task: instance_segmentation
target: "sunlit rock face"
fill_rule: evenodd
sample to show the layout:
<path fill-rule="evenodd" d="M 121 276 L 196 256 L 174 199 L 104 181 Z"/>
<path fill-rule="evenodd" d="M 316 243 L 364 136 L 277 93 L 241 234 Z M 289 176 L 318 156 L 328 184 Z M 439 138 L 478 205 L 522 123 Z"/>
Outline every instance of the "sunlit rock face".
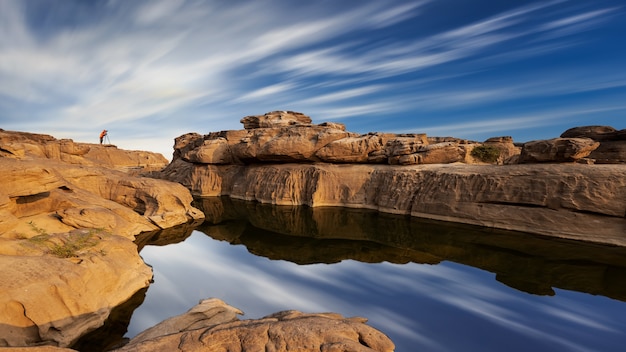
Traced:
<path fill-rule="evenodd" d="M 207 135 L 189 134 L 179 137 L 175 145 L 174 160 L 158 176 L 180 183 L 199 196 L 225 196 L 274 204 L 320 206 L 344 206 L 376 209 L 382 211 L 583 240 L 624 245 L 626 229 L 626 169 L 619 165 L 585 165 L 575 162 L 585 159 L 591 164 L 590 155 L 601 143 L 589 138 L 565 137 L 552 140 L 530 142 L 521 147 L 514 144 L 511 137 L 493 137 L 481 143 L 449 137 L 428 137 L 423 134 L 393 134 L 375 133 L 356 135 L 332 124 L 280 126 L 276 127 L 268 123 L 265 127 L 211 133 Z M 193 154 L 218 139 L 220 146 L 212 157 L 221 162 L 202 162 Z M 497 150 L 496 157 L 488 162 L 480 161 L 472 151 L 480 146 Z"/>
<path fill-rule="evenodd" d="M 167 165 L 168 161 L 162 154 L 145 151 L 132 151 L 119 149 L 115 146 L 110 144 L 103 144 L 77 143 L 70 139 L 63 139 L 59 140 L 49 135 L 0 130 L 0 157 L 21 159 L 28 158 L 43 158 L 61 161 L 66 163 L 93 166 L 101 166 L 129 172 L 159 170 Z"/>
<path fill-rule="evenodd" d="M 274 111 L 261 115 L 253 115 L 244 117 L 240 121 L 244 126 L 245 129 L 252 129 L 272 127 L 280 127 L 298 125 L 310 125 L 312 121 L 310 117 L 301 113 L 292 111 Z"/>
<path fill-rule="evenodd" d="M 0 131 L 0 261 L 0 346 L 24 346 L 40 344 L 68 346 L 85 333 L 102 325 L 112 309 L 149 284 L 152 274 L 150 269 L 140 258 L 133 240 L 138 234 L 178 225 L 203 217 L 202 212 L 192 206 L 192 196 L 186 188 L 177 183 L 136 176 L 126 168 L 130 165 L 150 168 L 161 163 L 159 156 L 148 152 L 127 152 L 113 147 L 75 143 L 69 140 L 57 140 L 50 136 L 16 132 Z"/>
<path fill-rule="evenodd" d="M 388 337 L 379 331 L 365 324 L 366 319 L 358 317 L 348 318 L 332 313 L 304 313 L 296 311 L 283 311 L 259 319 L 239 320 L 236 315 L 243 313 L 237 309 L 226 304 L 218 299 L 206 299 L 183 315 L 168 319 L 134 338 L 125 346 L 115 351 L 169 351 L 173 350 L 192 351 L 335 351 L 391 352 L 396 348 Z"/>
<path fill-rule="evenodd" d="M 133 242 L 126 238 L 105 232 L 82 230 L 76 230 L 69 233 L 59 233 L 9 241 L 1 239 L 0 272 L 0 346 L 25 346 L 41 344 L 48 344 L 65 347 L 69 346 L 85 333 L 102 325 L 108 316 L 112 308 L 126 301 L 138 290 L 148 285 L 152 277 L 151 269 L 142 261 Z"/>

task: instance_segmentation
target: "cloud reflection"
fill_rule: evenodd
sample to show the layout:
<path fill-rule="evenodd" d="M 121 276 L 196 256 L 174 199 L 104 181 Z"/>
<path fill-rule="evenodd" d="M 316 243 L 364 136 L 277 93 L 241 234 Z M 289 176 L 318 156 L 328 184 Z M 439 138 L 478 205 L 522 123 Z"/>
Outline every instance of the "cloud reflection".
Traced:
<path fill-rule="evenodd" d="M 245 312 L 244 318 L 256 318 L 285 309 L 295 309 L 307 312 L 335 312 L 348 316 L 362 316 L 369 319 L 369 324 L 388 334 L 398 347 L 398 351 L 420 348 L 431 351 L 473 350 L 469 346 L 482 340 L 482 350 L 500 349 L 516 341 L 522 344 L 515 348 L 506 348 L 511 351 L 544 350 L 594 351 L 603 335 L 607 340 L 605 352 L 614 347 L 626 324 L 615 320 L 615 313 L 608 315 L 606 309 L 625 310 L 624 306 L 611 304 L 611 300 L 603 301 L 606 307 L 585 307 L 583 294 L 559 293 L 563 298 L 533 296 L 512 289 L 495 281 L 493 274 L 466 266 L 445 262 L 438 265 L 401 264 L 369 264 L 348 260 L 335 264 L 296 265 L 290 262 L 252 256 L 243 245 L 233 246 L 225 242 L 216 241 L 196 231 L 183 243 L 161 247 L 146 246 L 141 253 L 145 260 L 155 267 L 155 282 L 148 291 L 145 303 L 135 313 L 128 332 L 132 336 L 155 322 L 184 312 L 203 298 L 217 297 Z M 572 331 L 584 332 L 572 336 Z"/>

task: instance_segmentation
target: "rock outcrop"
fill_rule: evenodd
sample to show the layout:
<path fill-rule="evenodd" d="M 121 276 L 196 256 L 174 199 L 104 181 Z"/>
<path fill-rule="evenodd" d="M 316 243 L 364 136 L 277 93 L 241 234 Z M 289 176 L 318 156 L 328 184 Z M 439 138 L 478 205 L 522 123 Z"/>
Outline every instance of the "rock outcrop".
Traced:
<path fill-rule="evenodd" d="M 10 241 L 0 238 L 0 346 L 24 346 L 44 344 L 52 344 L 65 347 L 69 346 L 85 333 L 102 325 L 108 316 L 110 309 L 126 301 L 138 290 L 148 285 L 152 277 L 151 269 L 140 259 L 135 245 L 128 239 L 102 231 L 84 230 L 75 230 L 68 233 L 42 234 L 32 237 Z"/>
<path fill-rule="evenodd" d="M 569 129 L 562 134 L 560 138 L 588 138 L 600 143 L 597 149 L 593 150 L 588 157 L 596 163 L 607 164 L 622 163 L 626 163 L 626 129 L 617 130 L 609 126 L 583 126 Z"/>
<path fill-rule="evenodd" d="M 581 240 L 626 245 L 626 168 L 620 165 L 583 165 L 577 162 L 591 158 L 592 152 L 604 143 L 585 137 L 563 137 L 551 140 L 527 142 L 519 148 L 510 137 L 494 137 L 482 143 L 447 137 L 428 137 L 423 134 L 394 134 L 374 133 L 359 135 L 345 131 L 345 126 L 331 123 L 313 125 L 300 122 L 274 127 L 268 122 L 261 129 L 250 123 L 245 130 L 215 132 L 205 135 L 193 133 L 176 138 L 174 159 L 158 176 L 183 184 L 197 196 L 225 196 L 274 204 L 320 206 L 343 206 L 376 209 L 382 211 Z M 620 132 L 612 132 L 611 142 L 623 143 Z M 488 161 L 479 159 L 486 154 L 494 157 Z M 619 163 L 619 159 L 611 159 L 611 163 Z"/>
<path fill-rule="evenodd" d="M 58 160 L 65 163 L 92 166 L 99 166 L 122 171 L 131 171 L 131 172 L 160 170 L 168 164 L 168 160 L 161 154 L 145 151 L 132 151 L 119 149 L 115 146 L 110 144 L 103 144 L 77 143 L 70 139 L 63 139 L 59 140 L 49 135 L 0 130 L 0 157 L 20 159 L 30 158 Z"/>
<path fill-rule="evenodd" d="M 524 144 L 519 159 L 519 163 L 557 162 L 573 162 L 589 156 L 593 151 L 599 147 L 600 143 L 588 138 L 553 138 L 555 139 L 528 142 Z"/>
<path fill-rule="evenodd" d="M 353 318 L 345 318 L 339 314 L 329 313 L 308 314 L 296 311 L 283 311 L 259 319 L 239 320 L 236 315 L 243 314 L 237 309 L 226 304 L 217 298 L 202 301 L 183 315 L 168 319 L 134 338 L 125 346 L 117 350 L 118 352 L 165 351 L 179 350 L 184 351 L 314 351 L 361 352 L 392 352 L 395 347 L 389 338 L 377 330 L 365 324 L 366 319 L 357 317 Z"/>
<path fill-rule="evenodd" d="M 0 346 L 25 346 L 43 344 L 67 347 L 85 333 L 102 325 L 112 309 L 149 284 L 152 277 L 151 269 L 142 261 L 133 242 L 136 235 L 204 218 L 202 212 L 192 206 L 192 197 L 188 190 L 179 184 L 162 180 L 134 176 L 127 172 L 129 165 L 151 168 L 162 164 L 161 155 L 147 152 L 124 151 L 113 147 L 75 143 L 69 140 L 57 140 L 50 136 L 0 130 L 0 221 Z"/>

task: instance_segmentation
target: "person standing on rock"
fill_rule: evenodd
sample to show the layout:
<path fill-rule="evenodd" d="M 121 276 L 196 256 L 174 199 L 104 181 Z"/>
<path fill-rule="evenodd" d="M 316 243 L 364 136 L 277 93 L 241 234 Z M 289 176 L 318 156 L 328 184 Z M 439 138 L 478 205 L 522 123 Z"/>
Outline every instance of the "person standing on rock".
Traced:
<path fill-rule="evenodd" d="M 107 136 L 107 132 L 108 132 L 105 128 L 100 134 L 99 136 L 100 140 L 100 144 L 104 143 L 103 142 L 104 137 Z"/>

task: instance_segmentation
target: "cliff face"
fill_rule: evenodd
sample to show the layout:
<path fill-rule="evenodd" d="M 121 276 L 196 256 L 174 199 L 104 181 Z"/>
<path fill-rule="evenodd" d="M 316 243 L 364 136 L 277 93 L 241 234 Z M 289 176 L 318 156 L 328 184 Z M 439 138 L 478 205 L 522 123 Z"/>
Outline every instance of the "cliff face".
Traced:
<path fill-rule="evenodd" d="M 626 245 L 626 167 L 620 157 L 602 160 L 616 165 L 594 165 L 588 156 L 603 144 L 593 138 L 593 133 L 531 142 L 517 148 L 510 137 L 493 138 L 481 143 L 449 138 L 432 138 L 419 134 L 409 135 L 371 134 L 359 136 L 345 131 L 341 124 L 307 125 L 300 114 L 288 125 L 289 112 L 274 112 L 265 115 L 243 118 L 244 126 L 258 126 L 248 120 L 271 121 L 280 116 L 281 126 L 212 133 L 207 135 L 189 134 L 177 138 L 173 162 L 160 174 L 164 178 L 181 183 L 197 196 L 223 196 L 283 205 L 340 206 L 369 208 L 389 212 L 595 242 Z M 473 149 L 490 145 L 499 151 L 497 157 L 488 163 L 477 160 Z M 618 132 L 613 132 L 611 141 L 622 145 L 626 142 Z"/>

